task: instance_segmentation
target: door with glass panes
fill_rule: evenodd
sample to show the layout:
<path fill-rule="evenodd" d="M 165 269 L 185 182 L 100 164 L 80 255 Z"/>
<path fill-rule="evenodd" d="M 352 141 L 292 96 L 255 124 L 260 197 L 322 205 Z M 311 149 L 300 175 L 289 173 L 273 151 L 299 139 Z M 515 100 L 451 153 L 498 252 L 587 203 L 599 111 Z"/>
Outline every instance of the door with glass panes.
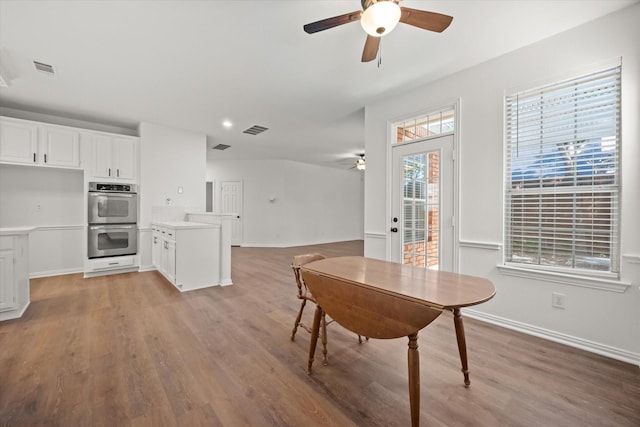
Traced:
<path fill-rule="evenodd" d="M 392 186 L 391 253 L 393 261 L 436 270 L 453 271 L 454 229 L 454 185 L 453 134 L 445 136 L 396 145 L 392 149 Z"/>

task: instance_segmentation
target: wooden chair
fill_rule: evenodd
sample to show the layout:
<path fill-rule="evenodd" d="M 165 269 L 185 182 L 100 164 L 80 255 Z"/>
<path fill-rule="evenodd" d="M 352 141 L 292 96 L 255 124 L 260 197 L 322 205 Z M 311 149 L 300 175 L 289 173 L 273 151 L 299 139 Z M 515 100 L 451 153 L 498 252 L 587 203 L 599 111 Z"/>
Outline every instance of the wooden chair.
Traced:
<path fill-rule="evenodd" d="M 318 253 L 311 253 L 302 255 L 294 256 L 291 264 L 294 274 L 298 291 L 297 296 L 301 301 L 301 305 L 296 318 L 290 339 L 293 341 L 298 328 L 301 327 L 308 332 L 312 332 L 311 327 L 303 324 L 301 320 L 304 309 L 308 300 L 316 305 L 316 302 L 312 295 L 305 285 L 300 272 L 300 268 L 305 264 L 315 261 L 326 259 L 326 257 Z M 327 356 L 327 335 L 326 326 L 334 321 L 330 319 L 328 322 L 323 311 L 320 328 L 320 336 L 323 346 L 323 365 L 327 365 L 328 361 Z M 358 334 L 359 343 L 362 343 L 362 337 Z"/>
<path fill-rule="evenodd" d="M 301 327 L 305 330 L 310 333 L 312 332 L 310 327 L 301 322 L 303 312 L 307 302 L 309 301 L 315 304 L 316 302 L 312 295 L 305 285 L 300 272 L 300 268 L 305 264 L 315 261 L 325 259 L 326 257 L 318 253 L 311 253 L 302 255 L 294 256 L 292 262 L 291 266 L 293 270 L 297 287 L 297 296 L 301 301 L 301 305 L 296 318 L 290 339 L 293 341 L 298 328 Z M 326 329 L 327 323 L 324 313 L 321 322 L 320 335 L 323 346 L 323 364 L 327 365 L 327 338 Z"/>

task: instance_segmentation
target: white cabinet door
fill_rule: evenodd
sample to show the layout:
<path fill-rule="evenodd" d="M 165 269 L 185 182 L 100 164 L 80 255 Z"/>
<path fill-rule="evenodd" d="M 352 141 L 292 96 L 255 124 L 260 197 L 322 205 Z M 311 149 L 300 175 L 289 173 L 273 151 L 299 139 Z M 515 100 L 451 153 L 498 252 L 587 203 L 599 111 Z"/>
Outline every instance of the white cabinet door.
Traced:
<path fill-rule="evenodd" d="M 52 166 L 71 167 L 80 167 L 80 132 L 72 129 L 57 127 L 42 126 L 40 134 L 41 138 L 40 163 Z"/>
<path fill-rule="evenodd" d="M 173 240 L 166 240 L 167 245 L 166 246 L 167 257 L 166 261 L 166 274 L 169 279 L 172 283 L 176 284 L 176 242 Z"/>
<path fill-rule="evenodd" d="M 96 134 L 91 136 L 92 154 L 92 168 L 94 177 L 103 178 L 111 178 L 112 148 L 111 137 L 107 135 Z"/>
<path fill-rule="evenodd" d="M 25 121 L 15 120 L 4 118 L 0 118 L 0 161 L 19 163 L 36 164 L 38 161 L 38 124 Z"/>
<path fill-rule="evenodd" d="M 0 250 L 0 311 L 14 310 L 17 306 L 17 288 L 18 282 L 15 276 L 15 252 L 12 250 Z"/>
<path fill-rule="evenodd" d="M 136 179 L 137 151 L 137 140 L 129 138 L 113 137 L 113 164 L 115 168 L 115 178 L 134 180 Z"/>
<path fill-rule="evenodd" d="M 160 270 L 161 259 L 162 247 L 162 240 L 158 232 L 154 231 L 152 238 L 152 264 L 156 269 Z"/>
<path fill-rule="evenodd" d="M 160 251 L 159 271 L 169 279 L 173 284 L 173 279 L 170 278 L 168 274 L 168 267 L 170 263 L 169 255 L 169 243 L 166 238 L 162 237 L 164 238 L 159 238 L 161 253 Z"/>

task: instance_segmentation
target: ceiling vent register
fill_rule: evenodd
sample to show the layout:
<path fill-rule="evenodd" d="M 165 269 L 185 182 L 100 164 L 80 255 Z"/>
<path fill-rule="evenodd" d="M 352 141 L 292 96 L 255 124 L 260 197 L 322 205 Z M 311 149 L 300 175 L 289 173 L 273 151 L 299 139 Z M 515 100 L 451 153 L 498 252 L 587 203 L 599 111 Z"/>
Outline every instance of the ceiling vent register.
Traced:
<path fill-rule="evenodd" d="M 49 74 L 54 74 L 54 69 L 52 65 L 42 63 L 37 61 L 33 61 L 36 69 L 42 72 Z"/>
<path fill-rule="evenodd" d="M 269 129 L 267 128 L 262 126 L 256 125 L 253 126 L 243 131 L 243 133 L 254 135 L 257 135 Z"/>
<path fill-rule="evenodd" d="M 213 147 L 212 148 L 212 149 L 219 150 L 225 150 L 231 146 L 229 145 L 223 144 L 219 144 Z"/>

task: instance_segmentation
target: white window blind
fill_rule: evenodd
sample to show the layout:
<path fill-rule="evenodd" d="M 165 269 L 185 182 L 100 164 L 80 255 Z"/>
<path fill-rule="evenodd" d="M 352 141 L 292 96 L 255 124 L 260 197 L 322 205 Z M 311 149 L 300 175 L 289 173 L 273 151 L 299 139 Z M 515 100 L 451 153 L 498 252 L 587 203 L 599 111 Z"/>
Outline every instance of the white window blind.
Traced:
<path fill-rule="evenodd" d="M 619 273 L 619 174 L 620 140 L 620 66 L 610 69 L 536 89 L 517 93 L 506 97 L 505 252 L 505 262 L 581 274 L 597 272 Z"/>

